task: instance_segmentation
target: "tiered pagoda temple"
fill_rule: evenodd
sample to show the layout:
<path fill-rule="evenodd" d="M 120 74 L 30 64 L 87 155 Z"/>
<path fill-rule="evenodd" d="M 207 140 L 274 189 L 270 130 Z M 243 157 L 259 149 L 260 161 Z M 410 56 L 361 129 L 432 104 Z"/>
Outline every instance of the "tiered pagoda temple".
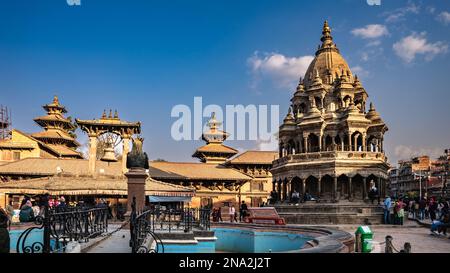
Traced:
<path fill-rule="evenodd" d="M 209 129 L 201 135 L 206 144 L 198 148 L 192 156 L 199 159 L 201 163 L 181 162 L 150 162 L 150 176 L 155 179 L 162 181 L 190 187 L 196 190 L 196 194 L 192 201 L 192 206 L 196 207 L 232 205 L 238 206 L 241 201 L 246 201 L 247 205 L 257 206 L 266 201 L 270 190 L 271 174 L 269 171 L 273 160 L 277 158 L 277 152 L 263 151 L 248 151 L 238 155 L 238 151 L 223 144 L 229 134 L 218 129 L 222 122 L 217 121 L 214 113 L 208 123 Z"/>
<path fill-rule="evenodd" d="M 32 157 L 51 158 L 73 159 L 76 158 L 81 159 L 82 155 L 76 149 L 80 146 L 73 133 L 76 127 L 69 118 L 67 118 L 63 115 L 68 112 L 65 107 L 59 103 L 58 97 L 56 95 L 52 102 L 43 106 L 47 113 L 47 115 L 35 118 L 34 121 L 45 130 L 37 133 L 28 134 L 15 129 L 12 130 L 10 139 L 0 141 L 0 162 L 11 161 Z"/>

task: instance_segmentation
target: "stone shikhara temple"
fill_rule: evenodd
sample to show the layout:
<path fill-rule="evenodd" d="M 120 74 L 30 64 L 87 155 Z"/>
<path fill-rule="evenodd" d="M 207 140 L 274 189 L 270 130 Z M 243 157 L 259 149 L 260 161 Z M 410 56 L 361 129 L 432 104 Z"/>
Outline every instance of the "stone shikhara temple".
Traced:
<path fill-rule="evenodd" d="M 328 22 L 325 21 L 322 32 L 321 43 L 303 79 L 301 79 L 291 100 L 291 105 L 279 132 L 279 159 L 274 161 L 271 171 L 273 175 L 273 188 L 279 195 L 279 199 L 287 201 L 295 189 L 302 195 L 307 192 L 320 201 L 329 202 L 337 202 L 341 200 L 361 200 L 368 199 L 368 192 L 372 180 L 380 192 L 381 196 L 385 195 L 387 172 L 389 167 L 383 148 L 384 134 L 388 129 L 371 102 L 368 111 L 366 109 L 368 94 L 357 77 L 352 72 L 333 40 Z"/>

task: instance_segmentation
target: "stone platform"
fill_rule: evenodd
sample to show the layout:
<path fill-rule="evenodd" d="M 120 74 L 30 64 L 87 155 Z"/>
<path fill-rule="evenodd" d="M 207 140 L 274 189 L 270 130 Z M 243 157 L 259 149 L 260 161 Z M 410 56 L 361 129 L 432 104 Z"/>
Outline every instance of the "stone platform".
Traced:
<path fill-rule="evenodd" d="M 280 217 L 284 218 L 287 224 L 301 224 L 324 225 L 335 224 L 333 225 L 344 224 L 355 224 L 359 225 L 364 224 L 381 224 L 383 216 L 383 209 L 381 205 L 374 205 L 362 202 L 357 202 L 341 201 L 337 203 L 319 203 L 315 201 L 309 201 L 305 203 L 293 204 L 278 204 L 274 206 L 276 209 Z"/>

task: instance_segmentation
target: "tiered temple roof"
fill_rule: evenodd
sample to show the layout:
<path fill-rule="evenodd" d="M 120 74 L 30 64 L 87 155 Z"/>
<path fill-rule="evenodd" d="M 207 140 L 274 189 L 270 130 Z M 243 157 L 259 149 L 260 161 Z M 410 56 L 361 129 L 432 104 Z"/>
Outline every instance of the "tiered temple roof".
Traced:
<path fill-rule="evenodd" d="M 76 128 L 69 119 L 63 116 L 67 111 L 65 107 L 60 104 L 57 96 L 55 96 L 52 103 L 42 106 L 47 111 L 47 115 L 36 118 L 34 120 L 38 125 L 44 128 L 44 131 L 31 134 L 31 137 L 43 143 L 54 153 L 60 157 L 77 158 L 81 158 L 80 153 L 76 151 L 76 148 L 80 146 L 70 132 Z"/>
<path fill-rule="evenodd" d="M 209 129 L 207 132 L 203 133 L 202 138 L 207 144 L 198 148 L 192 156 L 200 159 L 201 162 L 208 163 L 225 163 L 225 161 L 238 153 L 236 149 L 226 146 L 223 143 L 229 135 L 229 134 L 225 132 L 218 129 L 222 122 L 217 121 L 215 117 L 215 113 L 213 113 L 211 118 L 208 124 Z"/>

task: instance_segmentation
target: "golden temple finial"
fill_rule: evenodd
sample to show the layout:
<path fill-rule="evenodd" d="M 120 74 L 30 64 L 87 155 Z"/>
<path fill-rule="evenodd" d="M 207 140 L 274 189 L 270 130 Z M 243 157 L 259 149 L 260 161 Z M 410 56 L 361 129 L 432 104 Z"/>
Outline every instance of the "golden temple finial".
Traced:
<path fill-rule="evenodd" d="M 53 99 L 53 104 L 58 105 L 59 105 L 59 101 L 57 95 L 55 95 Z"/>
<path fill-rule="evenodd" d="M 106 117 L 106 110 L 105 108 L 102 115 L 102 119 L 105 119 Z"/>
<path fill-rule="evenodd" d="M 372 102 L 370 104 L 370 111 L 375 111 L 375 109 Z"/>
<path fill-rule="evenodd" d="M 110 109 L 109 116 L 108 118 L 112 118 L 112 109 Z"/>
<path fill-rule="evenodd" d="M 119 111 L 115 110 L 114 117 L 116 119 L 118 119 L 118 112 Z"/>
<path fill-rule="evenodd" d="M 333 39 L 331 35 L 331 29 L 328 24 L 328 22 L 326 19 L 323 26 L 321 41 L 322 41 L 322 47 L 329 46 L 333 45 L 332 44 L 332 41 Z"/>
<path fill-rule="evenodd" d="M 211 131 L 213 131 L 217 129 L 221 124 L 221 122 L 217 121 L 216 118 L 216 113 L 214 112 L 212 112 L 211 117 L 208 123 L 209 128 L 210 126 Z"/>

